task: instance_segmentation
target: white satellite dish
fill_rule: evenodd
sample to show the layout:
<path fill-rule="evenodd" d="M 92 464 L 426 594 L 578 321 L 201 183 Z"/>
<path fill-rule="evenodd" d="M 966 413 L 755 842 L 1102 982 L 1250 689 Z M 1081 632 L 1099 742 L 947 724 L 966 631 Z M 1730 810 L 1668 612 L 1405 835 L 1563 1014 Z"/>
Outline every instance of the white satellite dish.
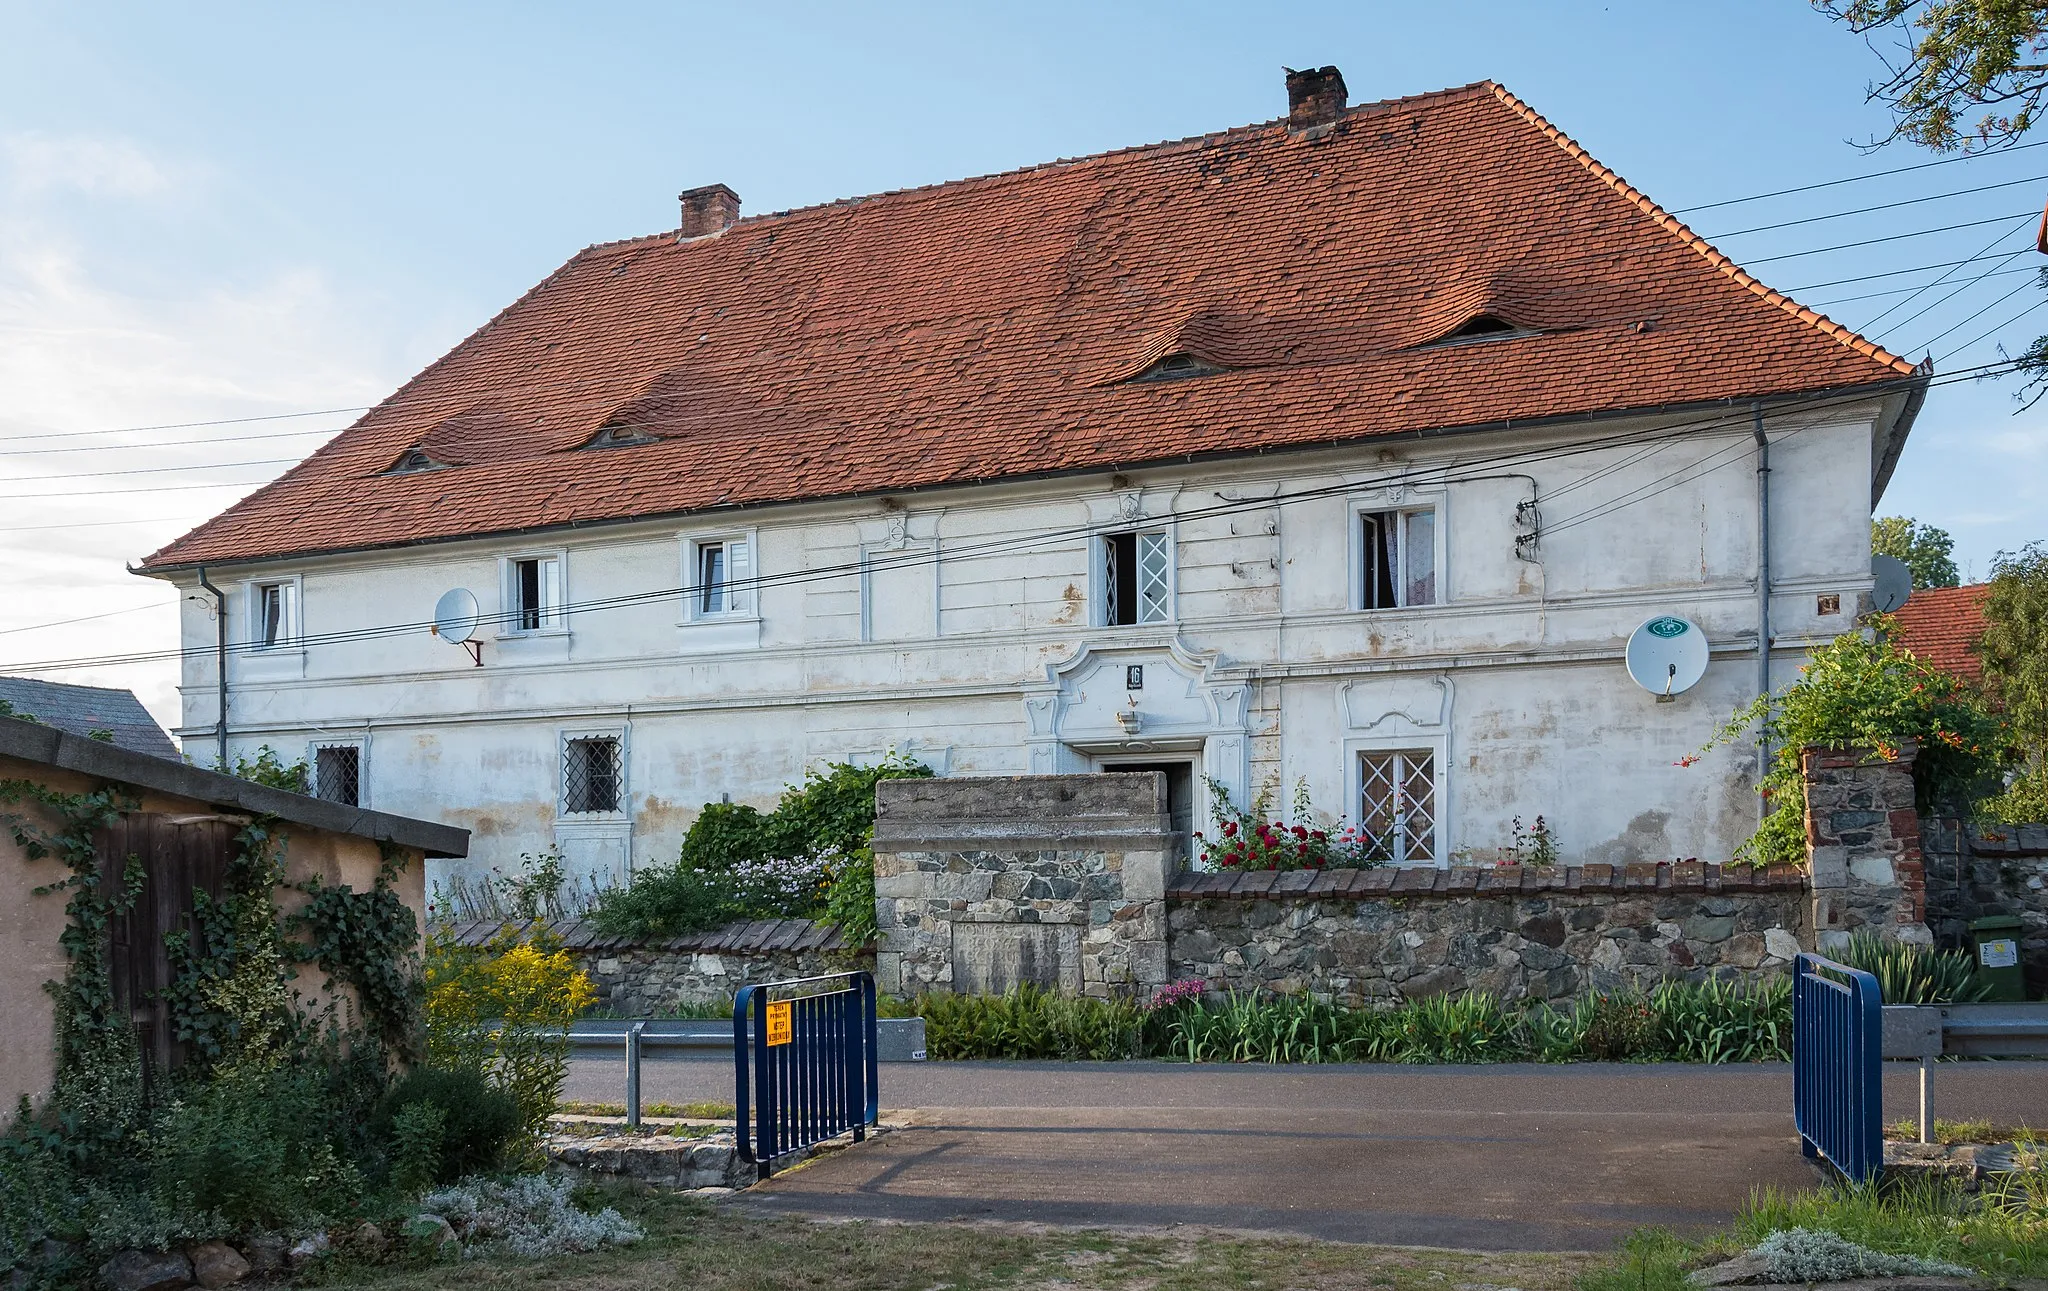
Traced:
<path fill-rule="evenodd" d="M 1631 634 L 1625 650 L 1626 665 L 1631 676 L 1640 686 L 1657 696 L 1658 702 L 1671 702 L 1674 696 L 1693 687 L 1704 675 L 1709 655 L 1706 637 L 1701 629 L 1684 618 L 1665 615 L 1648 619 Z"/>
<path fill-rule="evenodd" d="M 1913 589 L 1910 569 L 1903 561 L 1888 555 L 1873 555 L 1871 562 L 1871 571 L 1875 580 L 1872 592 L 1874 608 L 1877 613 L 1893 613 L 1905 604 Z"/>
<path fill-rule="evenodd" d="M 481 664 L 481 643 L 472 640 L 480 619 L 480 606 L 474 595 L 465 588 L 454 588 L 443 594 L 436 603 L 432 633 L 451 643 L 467 646 L 477 667 Z"/>

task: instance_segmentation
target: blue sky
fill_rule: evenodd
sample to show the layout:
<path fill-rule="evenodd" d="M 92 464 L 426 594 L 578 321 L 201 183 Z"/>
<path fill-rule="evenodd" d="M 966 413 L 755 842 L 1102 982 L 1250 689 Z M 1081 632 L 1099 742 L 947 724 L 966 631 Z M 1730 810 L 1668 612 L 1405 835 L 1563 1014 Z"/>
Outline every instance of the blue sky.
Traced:
<path fill-rule="evenodd" d="M 1743 4 L 841 5 L 0 5 L 0 458 L 9 467 L 0 494 L 0 665 L 172 645 L 171 596 L 122 568 L 320 443 L 347 414 L 94 436 L 76 433 L 350 407 L 385 394 L 585 244 L 672 227 L 680 188 L 723 181 L 756 213 L 1266 120 L 1284 112 L 1281 66 L 1340 65 L 1356 102 L 1497 78 L 1669 209 L 1930 161 L 1902 145 L 1866 155 L 1851 144 L 1887 122 L 1862 96 L 1877 61 L 1862 43 L 1795 0 Z M 1821 303 L 1934 279 L 1941 270 L 1829 287 L 1814 284 L 2027 246 L 2048 180 L 1757 234 L 1733 230 L 2048 174 L 2044 148 L 1687 216 L 1732 255 L 1766 279 L 1858 327 L 1901 297 Z M 2048 409 L 2020 415 L 2011 381 L 1936 388 L 1883 507 L 1948 527 L 1965 568 L 1982 577 L 1994 551 L 2048 535 Z M 1982 281 L 1916 320 L 1947 285 L 1878 322 L 1872 335 L 1917 359 L 1931 344 L 1944 372 L 1990 359 L 2048 329 L 2047 308 L 1946 359 L 1939 356 L 2046 298 L 2019 271 Z M 169 664 L 65 673 L 72 680 L 135 686 L 163 718 L 176 710 Z M 1981 220 L 1994 223 L 1808 256 L 1813 248 Z M 2048 264 L 2028 250 L 1997 269 Z"/>

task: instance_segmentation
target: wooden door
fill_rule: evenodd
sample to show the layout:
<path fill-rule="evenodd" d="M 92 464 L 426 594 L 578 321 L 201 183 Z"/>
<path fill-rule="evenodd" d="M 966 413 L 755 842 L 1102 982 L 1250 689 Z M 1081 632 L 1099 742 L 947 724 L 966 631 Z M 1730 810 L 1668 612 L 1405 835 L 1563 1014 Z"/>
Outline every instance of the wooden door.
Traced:
<path fill-rule="evenodd" d="M 216 816 L 178 816 L 129 812 L 94 836 L 102 892 L 119 900 L 130 856 L 141 863 L 143 886 L 132 907 L 110 919 L 110 969 L 117 1016 L 125 1014 L 134 1026 L 146 1072 L 173 1070 L 187 1060 L 187 1046 L 177 1041 L 163 994 L 171 982 L 171 968 L 163 936 L 184 930 L 199 938 L 194 922 L 195 890 L 219 898 L 242 822 Z"/>

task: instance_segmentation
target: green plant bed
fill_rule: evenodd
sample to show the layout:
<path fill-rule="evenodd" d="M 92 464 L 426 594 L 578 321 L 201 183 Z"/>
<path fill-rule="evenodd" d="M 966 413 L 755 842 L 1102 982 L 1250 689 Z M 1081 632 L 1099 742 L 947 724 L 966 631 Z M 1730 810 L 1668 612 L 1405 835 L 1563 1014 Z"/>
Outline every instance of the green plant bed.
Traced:
<path fill-rule="evenodd" d="M 1504 1003 L 1484 993 L 1427 998 L 1388 1008 L 1350 1007 L 1302 995 L 1202 997 L 1198 981 L 1167 987 L 1151 1002 L 1064 996 L 1026 985 L 999 996 L 935 994 L 883 1002 L 884 1016 L 923 1016 L 927 1050 L 934 1059 L 1083 1060 L 1154 1059 L 1191 1062 L 1331 1063 L 1336 1062 L 1447 1063 L 1617 1061 L 1737 1062 L 1789 1059 L 1790 993 L 1786 982 L 1668 981 L 1647 992 L 1591 994 L 1567 1006 Z"/>

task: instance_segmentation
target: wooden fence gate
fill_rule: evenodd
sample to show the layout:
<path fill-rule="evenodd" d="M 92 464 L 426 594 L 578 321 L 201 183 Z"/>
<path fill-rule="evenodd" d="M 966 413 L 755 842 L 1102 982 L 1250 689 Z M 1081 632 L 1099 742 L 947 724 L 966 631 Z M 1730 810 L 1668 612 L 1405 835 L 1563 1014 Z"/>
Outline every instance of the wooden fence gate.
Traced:
<path fill-rule="evenodd" d="M 143 873 L 142 888 L 132 908 L 110 919 L 110 970 L 116 1009 L 130 1017 L 142 1056 L 145 1082 L 152 1071 L 171 1071 L 186 1061 L 188 1046 L 177 1040 L 163 996 L 172 979 L 164 935 L 183 931 L 199 937 L 193 917 L 196 891 L 219 897 L 242 822 L 217 816 L 175 816 L 139 812 L 126 814 L 93 837 L 103 894 L 115 895 L 123 892 L 129 857 L 135 857 Z"/>

